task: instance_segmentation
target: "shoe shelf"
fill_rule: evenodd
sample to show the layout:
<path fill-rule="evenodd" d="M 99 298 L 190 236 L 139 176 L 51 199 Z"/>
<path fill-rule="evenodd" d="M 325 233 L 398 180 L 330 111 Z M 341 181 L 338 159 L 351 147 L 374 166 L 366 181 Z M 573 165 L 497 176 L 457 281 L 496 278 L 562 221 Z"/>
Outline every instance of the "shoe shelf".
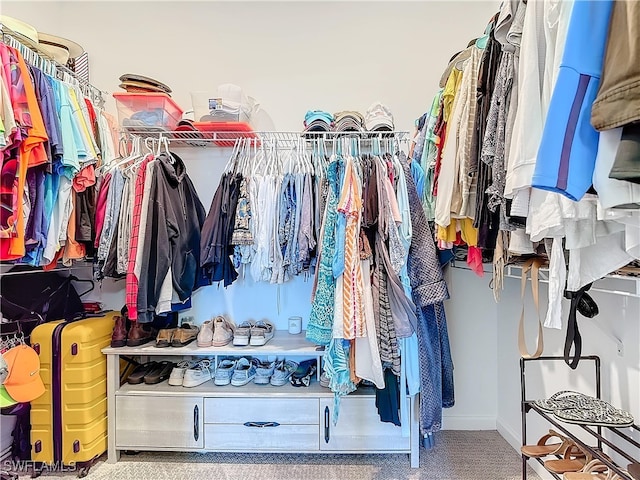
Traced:
<path fill-rule="evenodd" d="M 625 469 L 613 462 L 611 458 L 603 453 L 603 444 L 631 463 L 638 462 L 626 448 L 633 449 L 640 449 L 640 443 L 633 438 L 630 431 L 640 432 L 640 427 L 636 423 L 630 427 L 620 428 L 566 423 L 558 419 L 553 415 L 542 410 L 535 404 L 535 400 L 527 399 L 525 369 L 526 364 L 533 361 L 564 362 L 564 357 L 540 357 L 536 359 L 520 359 L 521 386 L 522 443 L 522 446 L 527 445 L 527 415 L 532 411 L 539 415 L 549 423 L 559 432 L 575 443 L 579 448 L 604 464 L 622 479 L 627 480 L 634 480 Z M 596 398 L 601 398 L 600 358 L 596 356 L 582 356 L 580 361 L 594 361 Z M 522 479 L 527 480 L 527 464 L 528 460 L 534 460 L 544 466 L 544 458 L 531 458 L 522 454 Z M 577 427 L 590 435 L 595 445 L 589 445 L 585 440 L 580 438 L 567 427 Z M 615 437 L 625 442 L 615 443 L 602 434 L 606 431 L 611 438 Z M 546 470 L 555 479 L 562 480 L 562 475 Z M 559 454 L 554 458 L 562 458 Z M 619 446 L 625 444 L 625 448 Z"/>
<path fill-rule="evenodd" d="M 282 386 L 259 385 L 252 382 L 240 387 L 230 385 L 224 386 L 217 386 L 210 381 L 195 387 L 189 388 L 178 386 L 170 386 L 166 381 L 153 385 L 141 384 L 133 385 L 124 383 L 115 395 L 133 395 L 190 396 L 241 397 L 257 396 L 282 397 L 305 397 L 309 396 L 320 397 L 333 397 L 333 392 L 328 388 L 322 387 L 317 381 L 313 381 L 308 387 L 294 387 L 288 383 Z M 352 392 L 349 396 L 375 396 L 375 389 L 364 387 Z"/>
<path fill-rule="evenodd" d="M 273 338 L 263 346 L 246 346 L 198 347 L 195 341 L 183 347 L 155 347 L 155 342 L 135 347 L 106 348 L 101 351 L 107 356 L 108 463 L 117 463 L 121 451 L 149 451 L 325 453 L 407 453 L 412 467 L 419 467 L 419 404 L 417 396 L 405 396 L 410 419 L 408 431 L 392 424 L 381 422 L 377 413 L 375 388 L 363 387 L 340 399 L 340 414 L 336 425 L 331 420 L 336 406 L 333 392 L 319 384 L 321 368 L 317 370 L 309 386 L 294 387 L 289 382 L 282 386 L 258 385 L 252 382 L 242 386 L 217 386 L 211 380 L 195 387 L 172 386 L 166 381 L 155 384 L 127 384 L 121 377 L 124 362 L 134 363 L 152 360 L 199 360 L 208 357 L 216 367 L 224 357 L 255 357 L 273 360 L 290 359 L 298 363 L 306 358 L 316 359 L 320 366 L 325 351 L 305 339 L 305 332 L 293 336 L 286 331 L 276 331 Z"/>
<path fill-rule="evenodd" d="M 198 347 L 195 341 L 183 347 L 167 347 L 159 348 L 152 342 L 136 347 L 107 347 L 101 351 L 106 355 L 114 354 L 126 356 L 246 356 L 250 355 L 255 356 L 263 355 L 272 356 L 313 356 L 318 357 L 324 355 L 324 350 L 320 349 L 314 344 L 306 340 L 304 330 L 301 334 L 295 335 L 290 334 L 285 330 L 276 330 L 272 339 L 263 346 L 234 346 L 230 344 L 220 347 Z"/>

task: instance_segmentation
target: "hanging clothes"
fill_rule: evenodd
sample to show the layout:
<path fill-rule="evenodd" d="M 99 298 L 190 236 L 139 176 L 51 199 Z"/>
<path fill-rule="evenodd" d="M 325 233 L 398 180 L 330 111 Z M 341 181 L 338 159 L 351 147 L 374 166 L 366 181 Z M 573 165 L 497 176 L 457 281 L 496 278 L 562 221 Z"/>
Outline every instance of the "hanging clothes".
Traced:
<path fill-rule="evenodd" d="M 162 153 L 156 158 L 157 162 L 151 165 L 152 173 L 145 236 L 139 281 L 137 305 L 138 311 L 138 323 L 151 322 L 159 299 L 164 281 L 170 270 L 172 287 L 181 301 L 188 300 L 195 288 L 201 285 L 200 256 L 200 232 L 205 220 L 205 212 L 181 158 L 174 153 Z"/>
<path fill-rule="evenodd" d="M 209 212 L 203 226 L 200 242 L 200 265 L 210 282 L 216 282 L 223 281 L 225 287 L 237 280 L 238 275 L 229 257 L 229 249 L 233 228 L 242 179 L 240 175 L 230 174 L 224 175 L 214 196 Z"/>
<path fill-rule="evenodd" d="M 335 290 L 335 282 L 332 264 L 335 253 L 335 240 L 334 233 L 337 221 L 337 207 L 339 199 L 340 187 L 344 173 L 344 161 L 339 157 L 334 157 L 330 162 L 327 171 L 327 179 L 329 188 L 323 219 L 319 246 L 318 265 L 312 300 L 312 306 L 306 333 L 307 340 L 322 345 L 328 345 L 331 339 L 333 321 Z"/>

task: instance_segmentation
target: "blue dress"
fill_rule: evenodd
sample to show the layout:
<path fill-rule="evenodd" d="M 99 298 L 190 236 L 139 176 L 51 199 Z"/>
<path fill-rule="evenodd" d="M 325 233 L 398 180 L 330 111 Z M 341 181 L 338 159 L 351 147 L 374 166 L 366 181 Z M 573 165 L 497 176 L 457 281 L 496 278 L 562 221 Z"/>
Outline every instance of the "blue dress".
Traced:
<path fill-rule="evenodd" d="M 319 345 L 328 346 L 332 337 L 335 294 L 335 280 L 333 272 L 333 264 L 335 249 L 335 232 L 337 220 L 337 207 L 339 199 L 339 195 L 344 169 L 344 164 L 339 158 L 329 164 L 327 171 L 327 176 L 329 188 L 325 214 L 325 221 L 321 245 L 317 286 L 306 332 L 306 339 Z"/>

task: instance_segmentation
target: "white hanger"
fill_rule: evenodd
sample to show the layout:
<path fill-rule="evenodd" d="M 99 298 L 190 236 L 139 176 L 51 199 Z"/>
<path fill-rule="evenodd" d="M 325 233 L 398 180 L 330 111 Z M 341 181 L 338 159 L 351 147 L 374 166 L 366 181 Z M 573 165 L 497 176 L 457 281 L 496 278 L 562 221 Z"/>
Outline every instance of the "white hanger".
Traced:
<path fill-rule="evenodd" d="M 131 154 L 127 157 L 126 157 L 112 165 L 108 166 L 109 170 L 112 170 L 117 167 L 132 160 L 136 159 L 140 156 L 141 138 L 138 136 L 133 136 Z"/>
<path fill-rule="evenodd" d="M 233 148 L 231 154 L 223 171 L 225 173 L 229 173 L 237 153 L 239 151 L 242 140 L 243 139 L 239 138 L 235 140 Z"/>

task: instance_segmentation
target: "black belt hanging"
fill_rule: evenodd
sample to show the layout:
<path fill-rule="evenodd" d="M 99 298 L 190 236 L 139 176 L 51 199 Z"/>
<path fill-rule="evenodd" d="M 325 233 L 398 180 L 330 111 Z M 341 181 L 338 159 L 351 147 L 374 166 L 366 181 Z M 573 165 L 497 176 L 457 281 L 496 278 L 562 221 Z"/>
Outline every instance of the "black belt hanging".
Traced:
<path fill-rule="evenodd" d="M 591 288 L 592 284 L 588 284 L 576 291 L 577 292 L 565 291 L 564 297 L 571 300 L 564 350 L 564 360 L 570 368 L 576 369 L 580 360 L 582 349 L 582 339 L 577 322 L 577 312 L 590 319 L 599 313 L 597 305 L 587 292 Z M 571 351 L 572 345 L 574 348 L 573 357 L 571 357 Z"/>

